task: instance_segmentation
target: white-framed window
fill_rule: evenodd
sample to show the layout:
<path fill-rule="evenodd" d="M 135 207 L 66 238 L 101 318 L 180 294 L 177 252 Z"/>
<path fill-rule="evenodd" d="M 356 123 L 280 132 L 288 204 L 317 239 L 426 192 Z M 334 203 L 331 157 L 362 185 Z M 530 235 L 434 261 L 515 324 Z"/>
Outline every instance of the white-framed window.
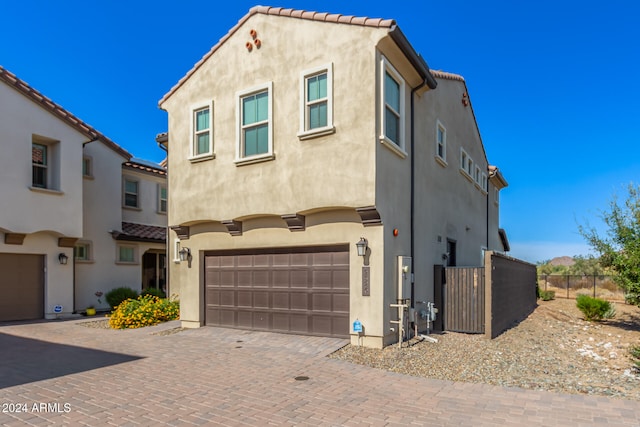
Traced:
<path fill-rule="evenodd" d="M 135 180 L 125 177 L 123 180 L 123 206 L 133 208 L 139 208 L 139 182 Z"/>
<path fill-rule="evenodd" d="M 158 192 L 158 212 L 161 213 L 167 213 L 167 205 L 168 201 L 167 194 L 167 186 L 162 184 L 158 184 L 157 188 Z"/>
<path fill-rule="evenodd" d="M 250 163 L 256 161 L 268 160 L 273 158 L 272 125 L 272 82 L 246 90 L 237 94 L 238 103 L 237 116 L 237 133 L 236 164 Z"/>
<path fill-rule="evenodd" d="M 405 83 L 403 78 L 387 60 L 385 57 L 382 57 L 380 82 L 381 86 L 380 93 L 381 104 L 380 109 L 381 115 L 380 119 L 381 127 L 381 131 L 380 140 L 403 157 L 406 156 L 404 141 L 405 126 L 404 101 Z"/>
<path fill-rule="evenodd" d="M 74 247 L 74 257 L 76 261 L 88 261 L 92 260 L 91 245 L 89 242 L 78 242 Z"/>
<path fill-rule="evenodd" d="M 446 157 L 446 129 L 442 123 L 437 119 L 436 130 L 436 158 L 443 166 L 447 166 Z"/>
<path fill-rule="evenodd" d="M 194 109 L 192 116 L 192 136 L 191 159 L 200 160 L 210 158 L 213 154 L 213 102 L 210 105 Z"/>
<path fill-rule="evenodd" d="M 499 189 L 497 187 L 493 187 L 494 199 L 494 203 L 497 205 L 499 205 Z"/>
<path fill-rule="evenodd" d="M 49 161 L 48 148 L 46 145 L 33 142 L 32 145 L 32 186 L 38 188 L 48 188 L 49 181 L 48 177 L 49 173 Z"/>
<path fill-rule="evenodd" d="M 468 156 L 467 157 L 466 166 L 465 171 L 467 175 L 471 178 L 473 173 L 474 163 L 472 159 Z"/>
<path fill-rule="evenodd" d="M 485 193 L 488 192 L 488 178 L 486 173 L 482 173 L 481 181 L 481 185 L 482 189 Z"/>
<path fill-rule="evenodd" d="M 460 154 L 460 169 L 464 172 L 466 172 L 466 168 L 468 156 L 468 155 L 461 147 Z"/>
<path fill-rule="evenodd" d="M 335 129 L 333 126 L 333 90 L 332 64 L 328 64 L 323 66 L 303 71 L 301 75 L 300 96 L 301 101 L 300 118 L 300 126 L 298 135 L 301 139 L 333 133 Z"/>
<path fill-rule="evenodd" d="M 136 246 L 119 244 L 117 246 L 117 263 L 121 263 L 136 264 L 137 251 Z"/>
<path fill-rule="evenodd" d="M 477 165 L 475 166 L 474 179 L 475 183 L 479 186 L 481 185 L 481 170 L 479 165 Z"/>
<path fill-rule="evenodd" d="M 30 188 L 33 190 L 49 190 L 55 193 L 63 194 L 60 190 L 60 182 L 59 141 L 43 136 L 32 134 L 32 149 L 31 153 L 32 171 L 32 180 Z"/>
<path fill-rule="evenodd" d="M 93 178 L 93 160 L 91 156 L 85 156 L 87 155 L 83 156 L 82 165 L 82 171 L 83 177 L 88 178 Z"/>

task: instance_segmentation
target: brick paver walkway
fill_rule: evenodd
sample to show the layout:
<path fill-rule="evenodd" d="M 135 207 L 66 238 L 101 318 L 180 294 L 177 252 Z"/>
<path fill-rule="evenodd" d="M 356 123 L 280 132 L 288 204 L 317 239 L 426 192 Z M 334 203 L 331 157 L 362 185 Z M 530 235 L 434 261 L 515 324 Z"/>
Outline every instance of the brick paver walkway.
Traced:
<path fill-rule="evenodd" d="M 344 344 L 344 340 L 241 331 L 207 327 L 168 335 L 157 335 L 152 332 L 173 327 L 175 323 L 137 330 L 121 331 L 92 329 L 79 326 L 76 320 L 0 325 L 0 426 L 89 425 L 147 426 L 166 425 L 281 425 L 498 426 L 534 425 L 557 426 L 640 426 L 640 402 L 609 398 L 562 394 L 424 379 L 382 371 L 323 357 Z M 306 381 L 295 380 L 299 376 L 309 377 Z"/>

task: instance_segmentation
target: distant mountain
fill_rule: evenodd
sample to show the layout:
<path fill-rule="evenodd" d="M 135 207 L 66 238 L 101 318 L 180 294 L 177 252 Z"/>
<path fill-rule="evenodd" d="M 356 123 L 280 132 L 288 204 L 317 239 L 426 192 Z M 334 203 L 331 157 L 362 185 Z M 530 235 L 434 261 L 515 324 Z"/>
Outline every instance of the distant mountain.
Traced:
<path fill-rule="evenodd" d="M 575 264 L 575 262 L 573 258 L 568 256 L 563 256 L 559 257 L 556 257 L 549 261 L 550 266 L 551 265 L 558 266 L 571 266 Z"/>

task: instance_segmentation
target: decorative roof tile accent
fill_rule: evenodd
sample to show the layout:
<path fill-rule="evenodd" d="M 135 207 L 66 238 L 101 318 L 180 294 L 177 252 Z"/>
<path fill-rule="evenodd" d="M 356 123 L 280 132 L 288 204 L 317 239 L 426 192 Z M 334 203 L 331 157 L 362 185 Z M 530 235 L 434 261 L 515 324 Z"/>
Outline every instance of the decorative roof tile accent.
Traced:
<path fill-rule="evenodd" d="M 92 140 L 99 140 L 112 149 L 129 160 L 132 156 L 130 153 L 110 139 L 50 99 L 4 68 L 0 65 L 0 80 L 16 90 L 29 99 L 69 125 Z"/>
<path fill-rule="evenodd" d="M 237 24 L 230 29 L 227 34 L 222 37 L 193 67 L 186 75 L 179 80 L 159 102 L 159 106 L 163 103 L 197 71 L 209 57 L 213 55 L 225 41 L 231 37 L 249 18 L 256 14 L 261 14 L 281 16 L 323 22 L 328 22 L 379 28 L 392 28 L 396 25 L 396 21 L 392 19 L 361 17 L 346 15 L 323 13 L 318 12 L 265 6 L 255 6 L 250 9 L 248 13 L 239 20 Z"/>
<path fill-rule="evenodd" d="M 114 239 L 124 241 L 137 241 L 161 243 L 166 243 L 166 227 L 148 225 L 126 222 L 122 222 L 122 232 L 115 231 L 111 233 Z"/>
<path fill-rule="evenodd" d="M 430 70 L 431 74 L 436 78 L 465 82 L 465 79 L 460 75 L 443 71 L 441 70 Z"/>

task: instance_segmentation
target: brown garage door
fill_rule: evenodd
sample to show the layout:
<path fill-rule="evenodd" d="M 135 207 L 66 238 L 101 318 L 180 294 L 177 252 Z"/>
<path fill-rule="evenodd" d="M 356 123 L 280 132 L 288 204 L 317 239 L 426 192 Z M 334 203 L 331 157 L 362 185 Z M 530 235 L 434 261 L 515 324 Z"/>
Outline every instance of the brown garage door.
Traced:
<path fill-rule="evenodd" d="M 206 252 L 205 257 L 205 323 L 209 325 L 310 335 L 341 337 L 349 337 L 349 260 L 348 245 L 327 247 L 299 248 L 277 248 L 246 251 Z"/>
<path fill-rule="evenodd" d="M 6 254 L 2 253 L 0 257 L 0 321 L 40 319 L 44 317 L 44 255 Z"/>

